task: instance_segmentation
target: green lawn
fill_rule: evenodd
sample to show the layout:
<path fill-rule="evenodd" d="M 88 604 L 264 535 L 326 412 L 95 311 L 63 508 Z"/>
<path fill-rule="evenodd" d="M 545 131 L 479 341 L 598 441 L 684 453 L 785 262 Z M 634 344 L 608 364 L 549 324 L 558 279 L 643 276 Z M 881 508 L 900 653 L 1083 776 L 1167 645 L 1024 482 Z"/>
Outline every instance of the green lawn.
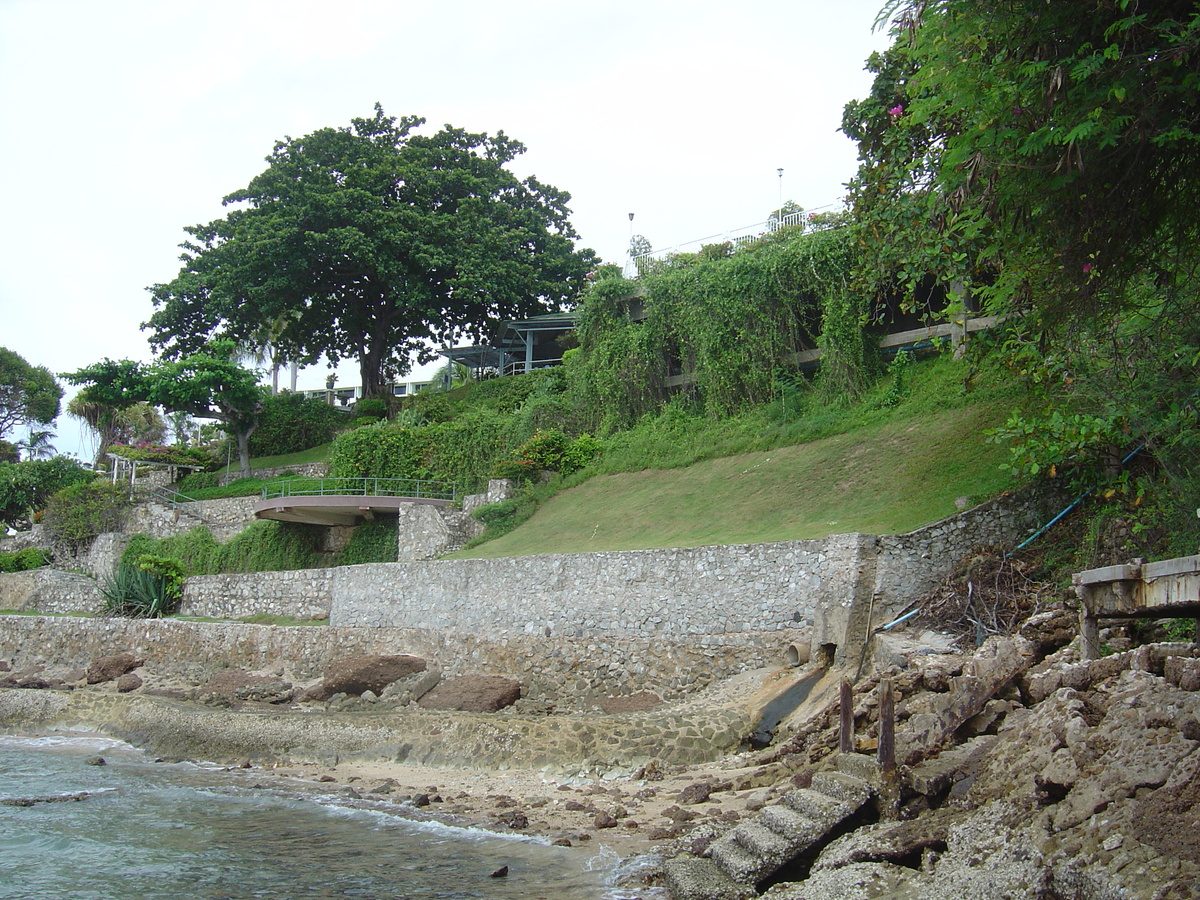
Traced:
<path fill-rule="evenodd" d="M 683 468 L 597 476 L 550 499 L 530 520 L 507 535 L 454 556 L 482 558 L 535 554 L 674 547 L 818 538 L 837 533 L 903 533 L 955 513 L 955 499 L 965 495 L 974 503 L 993 497 L 1012 485 L 998 467 L 1007 455 L 1004 449 L 985 442 L 982 431 L 1002 423 L 1012 404 L 995 401 L 896 418 L 809 443 L 711 460 Z"/>
<path fill-rule="evenodd" d="M 252 469 L 276 467 L 328 461 L 331 443 L 326 443 L 316 447 L 290 454 L 251 458 L 250 463 Z M 219 474 L 238 471 L 238 464 L 235 459 L 230 466 L 218 470 Z"/>

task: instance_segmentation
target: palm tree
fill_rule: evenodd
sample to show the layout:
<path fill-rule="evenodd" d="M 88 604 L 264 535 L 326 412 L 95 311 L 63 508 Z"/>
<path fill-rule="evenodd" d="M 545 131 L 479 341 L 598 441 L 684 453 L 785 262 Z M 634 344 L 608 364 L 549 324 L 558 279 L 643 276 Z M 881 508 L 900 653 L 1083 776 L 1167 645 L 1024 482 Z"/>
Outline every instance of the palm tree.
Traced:
<path fill-rule="evenodd" d="M 15 446 L 23 455 L 25 460 L 43 460 L 52 458 L 55 454 L 55 448 L 50 441 L 56 436 L 53 430 L 36 428 L 31 423 L 27 439 L 17 441 Z"/>

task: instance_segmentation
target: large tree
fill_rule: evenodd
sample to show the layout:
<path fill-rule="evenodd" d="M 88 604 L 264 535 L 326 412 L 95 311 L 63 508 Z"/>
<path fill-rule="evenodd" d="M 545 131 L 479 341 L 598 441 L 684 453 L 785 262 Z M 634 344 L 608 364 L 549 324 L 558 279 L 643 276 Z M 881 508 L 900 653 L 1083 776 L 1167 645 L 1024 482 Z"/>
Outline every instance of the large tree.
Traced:
<path fill-rule="evenodd" d="M 50 424 L 59 416 L 63 391 L 48 368 L 30 365 L 20 354 L 0 346 L 0 438 L 21 423 Z"/>
<path fill-rule="evenodd" d="M 323 355 L 330 360 L 358 359 L 365 396 L 384 395 L 388 381 L 406 370 L 410 355 L 431 359 L 429 348 L 460 337 L 486 339 L 496 320 L 547 312 L 575 298 L 596 258 L 590 250 L 577 250 L 566 204 L 570 196 L 531 177 L 520 179 L 505 167 L 526 148 L 501 132 L 492 137 L 447 126 L 433 134 L 416 134 L 424 119 L 387 117 L 377 104 L 374 117 L 353 119 L 350 127 L 322 129 L 299 139 L 284 138 L 267 159 L 269 167 L 245 188 L 224 198 L 233 209 L 222 219 L 188 228 L 181 271 L 172 282 L 153 286 L 152 342 L 171 358 L 191 352 L 210 336 L 220 332 L 248 345 L 261 337 L 263 322 L 278 323 L 271 342 L 283 357 L 309 364 Z"/>
<path fill-rule="evenodd" d="M 85 385 L 86 396 L 92 401 L 114 410 L 129 409 L 140 403 L 148 403 L 171 412 L 182 412 L 198 418 L 215 419 L 236 440 L 241 476 L 250 476 L 248 439 L 258 425 L 267 390 L 258 383 L 258 372 L 244 368 L 237 363 L 235 345 L 230 340 L 214 340 L 178 360 L 164 360 L 148 365 L 128 360 L 115 361 L 107 359 L 63 376 L 71 383 Z"/>

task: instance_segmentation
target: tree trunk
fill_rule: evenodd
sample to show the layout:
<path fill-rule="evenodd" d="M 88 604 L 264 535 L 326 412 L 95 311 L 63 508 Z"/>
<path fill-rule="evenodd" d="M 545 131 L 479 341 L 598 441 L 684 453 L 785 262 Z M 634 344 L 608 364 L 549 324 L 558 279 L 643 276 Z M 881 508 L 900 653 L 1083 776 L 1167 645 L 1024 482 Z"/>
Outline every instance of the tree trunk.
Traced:
<path fill-rule="evenodd" d="M 250 455 L 248 443 L 250 435 L 254 429 L 252 428 L 248 430 L 239 430 L 235 435 L 237 443 L 239 458 L 239 478 L 249 478 L 251 474 L 250 461 Z"/>

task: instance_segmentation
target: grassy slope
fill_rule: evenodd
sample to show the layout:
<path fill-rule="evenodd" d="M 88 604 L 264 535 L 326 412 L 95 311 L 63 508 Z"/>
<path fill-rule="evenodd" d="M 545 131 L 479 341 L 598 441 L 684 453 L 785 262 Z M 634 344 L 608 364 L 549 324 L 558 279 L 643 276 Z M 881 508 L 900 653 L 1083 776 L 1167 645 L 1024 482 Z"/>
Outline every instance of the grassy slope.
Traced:
<path fill-rule="evenodd" d="M 511 533 L 456 556 L 483 557 L 803 539 L 848 532 L 901 533 L 955 513 L 955 498 L 965 495 L 976 501 L 996 495 L 1010 484 L 998 467 L 1006 452 L 984 441 L 981 431 L 1001 423 L 1012 403 L 995 401 L 888 418 L 853 431 L 804 444 L 705 461 L 685 468 L 597 476 L 552 498 L 529 521 Z"/>
<path fill-rule="evenodd" d="M 290 454 L 252 458 L 250 462 L 251 468 L 271 468 L 289 465 L 295 465 L 328 461 L 331 443 L 326 443 L 316 447 Z M 238 465 L 235 460 L 231 465 L 218 470 L 218 474 L 238 471 Z"/>

